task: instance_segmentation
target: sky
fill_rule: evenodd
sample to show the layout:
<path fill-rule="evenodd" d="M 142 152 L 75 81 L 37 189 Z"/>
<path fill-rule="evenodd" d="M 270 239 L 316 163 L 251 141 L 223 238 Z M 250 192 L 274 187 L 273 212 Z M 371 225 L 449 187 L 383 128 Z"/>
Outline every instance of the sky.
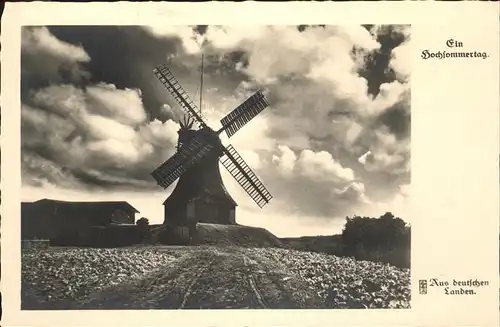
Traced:
<path fill-rule="evenodd" d="M 22 201 L 33 201 L 43 198 L 66 200 L 113 200 L 128 201 L 153 223 L 163 223 L 162 203 L 175 187 L 175 183 L 164 191 L 149 174 L 174 153 L 182 111 L 151 71 L 165 62 L 196 104 L 200 97 L 201 54 L 205 55 L 201 110 L 214 130 L 221 126 L 218 121 L 258 89 L 262 90 L 271 105 L 229 139 L 222 137 L 223 143 L 233 145 L 273 195 L 272 201 L 261 210 L 222 167 L 221 172 L 226 187 L 237 202 L 236 221 L 241 224 L 266 228 L 278 236 L 327 235 L 341 232 L 346 216 L 363 215 L 377 217 L 388 211 L 411 223 L 407 214 L 410 195 L 410 25 L 317 26 L 40 26 L 23 28 L 21 47 L 21 91 Z"/>

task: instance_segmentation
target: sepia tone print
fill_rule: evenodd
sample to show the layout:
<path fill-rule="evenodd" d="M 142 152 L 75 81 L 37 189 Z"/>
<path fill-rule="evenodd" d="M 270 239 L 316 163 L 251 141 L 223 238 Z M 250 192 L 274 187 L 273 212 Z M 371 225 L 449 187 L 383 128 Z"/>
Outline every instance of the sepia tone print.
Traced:
<path fill-rule="evenodd" d="M 23 310 L 84 309 L 122 309 L 365 308 L 409 308 L 411 230 L 407 207 L 410 177 L 410 77 L 408 53 L 411 27 L 406 25 L 318 26 L 162 26 L 26 26 L 22 28 L 21 61 L 21 107 L 22 198 L 21 209 L 22 285 L 21 306 Z"/>

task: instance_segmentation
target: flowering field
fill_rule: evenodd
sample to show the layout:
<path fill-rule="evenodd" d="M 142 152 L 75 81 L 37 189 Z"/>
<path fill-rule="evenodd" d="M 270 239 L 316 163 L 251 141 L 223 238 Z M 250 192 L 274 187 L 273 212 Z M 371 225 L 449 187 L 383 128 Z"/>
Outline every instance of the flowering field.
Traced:
<path fill-rule="evenodd" d="M 54 248 L 47 250 L 23 250 L 22 261 L 22 309 L 75 309 L 86 303 L 86 308 L 241 308 L 410 308 L 410 271 L 383 264 L 361 261 L 329 255 L 276 248 L 250 248 L 203 246 L 199 247 L 178 247 L 160 246 L 112 249 L 68 248 Z M 110 293 L 115 300 L 109 303 Z"/>
<path fill-rule="evenodd" d="M 324 298 L 329 307 L 344 308 L 409 308 L 411 295 L 410 282 L 410 269 L 400 269 L 390 265 L 366 261 L 357 261 L 351 258 L 344 258 L 331 255 L 282 249 L 255 249 L 258 253 L 275 261 L 283 263 L 289 271 L 313 289 L 319 297 Z"/>

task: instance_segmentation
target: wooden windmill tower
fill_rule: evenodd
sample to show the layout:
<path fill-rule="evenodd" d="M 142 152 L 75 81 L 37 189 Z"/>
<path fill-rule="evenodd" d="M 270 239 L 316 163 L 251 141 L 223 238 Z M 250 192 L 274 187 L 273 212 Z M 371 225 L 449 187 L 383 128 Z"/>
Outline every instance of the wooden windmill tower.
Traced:
<path fill-rule="evenodd" d="M 179 136 L 177 152 L 151 174 L 160 186 L 166 188 L 179 178 L 177 185 L 171 194 L 164 203 L 164 224 L 172 226 L 190 226 L 199 222 L 223 224 L 235 224 L 235 209 L 237 205 L 233 198 L 229 195 L 223 183 L 219 168 L 219 161 L 225 167 L 257 205 L 261 208 L 271 200 L 272 196 L 249 166 L 231 145 L 223 146 L 219 136 L 224 131 L 229 138 L 268 106 L 268 102 L 259 90 L 221 120 L 222 126 L 219 130 L 215 131 L 206 124 L 206 120 L 171 72 L 164 64 L 152 70 L 156 76 L 171 94 L 188 116 L 181 124 L 181 128 L 178 132 Z M 194 123 L 198 124 L 198 129 L 192 129 Z"/>

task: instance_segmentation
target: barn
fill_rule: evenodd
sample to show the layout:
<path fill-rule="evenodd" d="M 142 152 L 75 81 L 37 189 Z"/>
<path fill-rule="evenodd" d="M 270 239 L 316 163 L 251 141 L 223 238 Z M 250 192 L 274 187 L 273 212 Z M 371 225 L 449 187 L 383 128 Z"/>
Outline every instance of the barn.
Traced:
<path fill-rule="evenodd" d="M 62 201 L 50 199 L 42 199 L 34 202 L 25 202 L 21 203 L 21 235 L 22 239 L 47 239 L 54 240 L 64 238 L 76 238 L 88 232 L 90 228 L 95 226 L 104 227 L 116 225 L 131 225 L 135 224 L 135 214 L 140 212 L 126 201 L 102 202 L 76 202 Z"/>

